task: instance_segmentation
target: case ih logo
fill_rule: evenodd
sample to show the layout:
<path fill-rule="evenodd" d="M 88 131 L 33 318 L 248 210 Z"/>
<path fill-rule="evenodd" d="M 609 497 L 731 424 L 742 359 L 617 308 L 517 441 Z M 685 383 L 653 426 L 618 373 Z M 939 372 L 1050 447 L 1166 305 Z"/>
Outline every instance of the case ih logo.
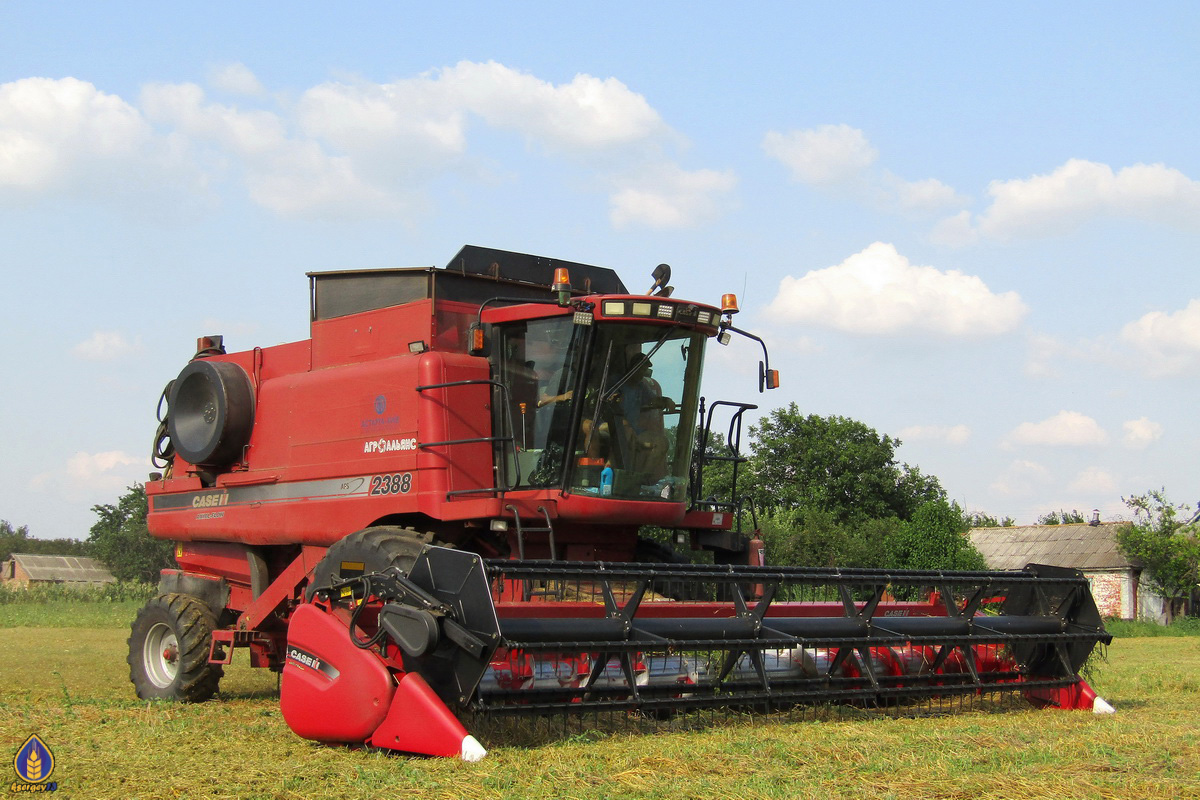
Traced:
<path fill-rule="evenodd" d="M 227 492 L 221 492 L 194 496 L 192 503 L 192 508 L 207 508 L 227 505 L 229 501 L 229 496 Z"/>
<path fill-rule="evenodd" d="M 293 646 L 287 646 L 287 660 L 296 664 L 319 672 L 334 680 L 341 674 L 338 669 L 315 655 Z"/>
<path fill-rule="evenodd" d="M 382 453 L 402 451 L 411 451 L 417 449 L 417 443 L 415 438 L 393 439 L 380 438 L 380 439 L 365 442 L 363 452 L 367 454 L 376 453 Z"/>

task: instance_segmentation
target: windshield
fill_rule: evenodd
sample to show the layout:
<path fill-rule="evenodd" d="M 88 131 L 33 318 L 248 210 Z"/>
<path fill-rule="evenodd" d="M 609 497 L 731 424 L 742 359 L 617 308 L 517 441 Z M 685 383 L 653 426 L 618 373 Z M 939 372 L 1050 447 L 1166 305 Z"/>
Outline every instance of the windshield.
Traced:
<path fill-rule="evenodd" d="M 508 388 L 511 404 L 497 404 L 498 431 L 512 432 L 515 449 L 503 449 L 502 467 L 506 484 L 526 487 L 561 486 L 565 448 L 568 443 L 573 394 L 588 328 L 574 325 L 571 316 L 558 317 L 507 324 L 499 328 L 497 368 L 497 379 Z M 502 420 L 507 410 L 508 420 Z"/>
<path fill-rule="evenodd" d="M 584 389 L 584 404 L 570 489 L 578 492 L 626 499 L 682 501 L 685 494 L 703 357 L 704 335 L 677 328 L 639 325 L 613 324 L 598 327 Z"/>
<path fill-rule="evenodd" d="M 508 421 L 517 447 L 501 460 L 508 483 L 521 487 L 551 487 L 565 484 L 571 492 L 623 499 L 681 501 L 685 498 L 703 357 L 704 335 L 675 327 L 625 324 L 575 325 L 569 316 L 504 325 L 499 335 L 498 379 L 508 387 L 512 400 Z M 581 374 L 588 334 L 592 334 L 586 374 Z"/>

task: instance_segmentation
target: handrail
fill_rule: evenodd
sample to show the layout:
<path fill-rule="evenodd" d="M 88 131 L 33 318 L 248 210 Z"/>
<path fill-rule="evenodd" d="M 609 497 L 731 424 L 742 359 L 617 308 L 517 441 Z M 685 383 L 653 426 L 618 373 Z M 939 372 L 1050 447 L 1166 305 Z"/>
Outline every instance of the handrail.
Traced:
<path fill-rule="evenodd" d="M 704 423 L 700 433 L 700 439 L 693 457 L 693 474 L 690 489 L 690 507 L 695 508 L 702 502 L 718 509 L 740 513 L 742 503 L 737 493 L 738 466 L 749 459 L 741 453 L 742 418 L 745 411 L 757 409 L 758 405 L 720 400 L 712 402 L 705 411 L 701 398 L 701 413 L 704 417 Z M 733 462 L 732 484 L 729 501 L 702 501 L 700 495 L 703 490 L 703 479 L 704 467 L 708 462 Z M 711 427 L 715 409 L 719 406 L 725 406 L 737 409 L 731 417 L 725 445 L 731 455 L 708 454 L 707 450 L 711 435 Z"/>
<path fill-rule="evenodd" d="M 500 382 L 492 379 L 467 379 L 419 386 L 415 387 L 416 392 L 475 385 L 486 385 L 498 389 L 503 406 L 501 415 L 509 429 L 506 436 L 496 436 L 454 440 L 418 444 L 422 448 L 428 448 L 461 444 L 490 442 L 494 444 L 506 442 L 510 445 L 516 478 L 510 483 L 502 483 L 497 479 L 498 486 L 491 488 L 478 488 L 448 491 L 447 498 L 465 494 L 496 493 L 502 496 L 505 492 L 513 491 L 520 481 L 520 466 L 517 454 L 515 432 L 512 428 L 511 417 L 512 402 L 508 387 Z"/>

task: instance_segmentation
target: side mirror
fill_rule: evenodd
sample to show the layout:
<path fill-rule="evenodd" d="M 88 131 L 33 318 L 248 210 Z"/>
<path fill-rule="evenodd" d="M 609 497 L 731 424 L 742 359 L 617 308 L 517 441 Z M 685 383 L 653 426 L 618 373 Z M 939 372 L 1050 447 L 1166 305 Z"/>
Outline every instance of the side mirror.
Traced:
<path fill-rule="evenodd" d="M 764 363 L 760 361 L 759 366 L 759 389 L 760 393 L 767 389 L 774 389 L 779 387 L 779 370 L 767 369 Z"/>

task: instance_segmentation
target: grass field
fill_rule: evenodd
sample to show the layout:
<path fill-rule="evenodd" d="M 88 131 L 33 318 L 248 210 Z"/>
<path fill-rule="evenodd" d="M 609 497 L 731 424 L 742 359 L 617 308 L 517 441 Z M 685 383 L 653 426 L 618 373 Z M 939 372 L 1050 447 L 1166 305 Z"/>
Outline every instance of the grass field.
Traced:
<path fill-rule="evenodd" d="M 141 603 L 132 600 L 112 603 L 0 604 L 0 764 L 6 772 L 0 794 L 12 783 L 11 756 L 30 733 L 37 733 L 53 749 L 59 797 L 100 798 L 408 798 L 798 798 L 811 797 L 912 798 L 1200 798 L 1200 637 L 1133 637 L 1116 639 L 1094 683 L 1119 712 L 1108 717 L 1075 712 L 967 713 L 952 717 L 726 725 L 702 732 L 661 735 L 586 737 L 526 749 L 489 741 L 490 757 L 476 764 L 315 745 L 292 736 L 278 712 L 275 675 L 237 663 L 227 670 L 220 700 L 199 705 L 147 704 L 134 698 L 125 663 L 126 624 Z"/>

